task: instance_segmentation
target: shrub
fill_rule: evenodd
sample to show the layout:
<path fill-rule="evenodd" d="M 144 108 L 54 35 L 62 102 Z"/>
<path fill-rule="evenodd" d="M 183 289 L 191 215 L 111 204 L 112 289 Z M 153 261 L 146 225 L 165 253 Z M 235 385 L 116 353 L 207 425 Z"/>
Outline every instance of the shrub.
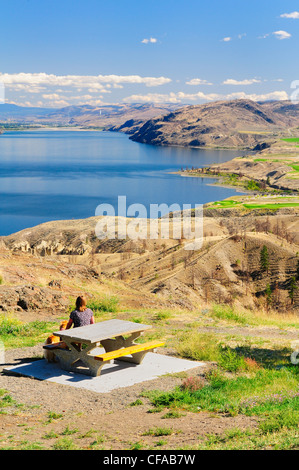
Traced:
<path fill-rule="evenodd" d="M 218 362 L 219 366 L 223 368 L 225 370 L 231 372 L 236 372 L 242 370 L 246 370 L 247 366 L 246 365 L 245 359 L 244 357 L 237 354 L 232 348 L 228 347 L 221 347 Z"/>
<path fill-rule="evenodd" d="M 119 299 L 115 296 L 105 296 L 104 298 L 98 299 L 95 300 L 88 303 L 88 308 L 89 308 L 94 312 L 95 316 L 100 313 L 103 312 L 117 312 L 118 310 Z"/>
<path fill-rule="evenodd" d="M 204 386 L 204 380 L 201 378 L 192 376 L 187 378 L 183 381 L 181 386 L 183 390 L 187 390 L 192 392 L 195 391 L 202 389 Z"/>
<path fill-rule="evenodd" d="M 246 369 L 249 371 L 253 371 L 253 372 L 259 369 L 260 369 L 260 365 L 258 364 L 256 360 L 248 357 L 247 356 L 244 360 L 246 365 Z"/>

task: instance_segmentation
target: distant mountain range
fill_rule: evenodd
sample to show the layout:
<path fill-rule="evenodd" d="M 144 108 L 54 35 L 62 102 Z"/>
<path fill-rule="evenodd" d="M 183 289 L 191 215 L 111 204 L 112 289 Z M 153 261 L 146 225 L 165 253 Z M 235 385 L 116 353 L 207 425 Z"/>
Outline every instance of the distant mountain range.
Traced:
<path fill-rule="evenodd" d="M 104 130 L 128 133 L 133 141 L 164 146 L 186 146 L 197 147 L 253 149 L 270 144 L 280 135 L 299 127 L 299 106 L 288 101 L 256 102 L 245 99 L 240 100 L 221 101 L 191 106 L 181 106 L 170 104 L 122 104 L 99 106 L 95 107 L 89 105 L 64 107 L 60 109 L 46 108 L 32 108 L 6 104 L 0 105 L 0 128 L 2 124 L 6 126 L 11 124 L 59 126 L 78 126 L 82 128 L 100 128 Z"/>
<path fill-rule="evenodd" d="M 157 116 L 167 114 L 178 107 L 173 105 L 137 104 L 127 104 L 98 106 L 96 107 L 87 105 L 79 106 L 71 106 L 58 109 L 49 108 L 23 107 L 10 104 L 2 104 L 0 107 L 0 123 L 6 123 L 51 125 L 60 126 L 81 126 L 87 128 L 92 128 L 96 127 L 103 128 L 120 125 L 129 120 L 137 120 L 140 122 L 144 122 Z"/>

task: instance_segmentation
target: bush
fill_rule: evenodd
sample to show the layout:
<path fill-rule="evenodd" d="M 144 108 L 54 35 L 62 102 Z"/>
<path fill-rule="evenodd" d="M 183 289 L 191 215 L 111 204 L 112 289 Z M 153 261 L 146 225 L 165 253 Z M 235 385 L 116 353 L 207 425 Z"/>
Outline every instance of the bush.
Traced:
<path fill-rule="evenodd" d="M 187 390 L 193 392 L 202 389 L 204 386 L 204 380 L 201 378 L 192 376 L 187 378 L 183 381 L 181 388 L 182 387 L 183 390 Z"/>
<path fill-rule="evenodd" d="M 219 366 L 221 367 L 225 370 L 231 372 L 235 372 L 247 369 L 247 365 L 244 357 L 237 354 L 232 348 L 228 347 L 220 347 L 220 352 L 218 362 Z"/>
<path fill-rule="evenodd" d="M 99 299 L 97 299 L 88 303 L 88 308 L 89 308 L 94 312 L 95 316 L 103 312 L 117 312 L 118 310 L 119 299 L 115 296 L 109 296 L 111 297 L 106 296 L 106 297 Z"/>
<path fill-rule="evenodd" d="M 257 191 L 261 190 L 261 185 L 257 182 L 253 180 L 249 180 L 251 181 L 248 181 L 246 185 L 246 189 L 251 190 L 255 190 Z"/>

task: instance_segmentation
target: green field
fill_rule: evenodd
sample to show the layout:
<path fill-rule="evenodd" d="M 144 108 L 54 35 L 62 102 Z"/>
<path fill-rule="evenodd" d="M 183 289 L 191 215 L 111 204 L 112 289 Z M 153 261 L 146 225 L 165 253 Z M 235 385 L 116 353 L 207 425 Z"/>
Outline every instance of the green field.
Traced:
<path fill-rule="evenodd" d="M 286 142 L 295 143 L 299 143 L 299 138 L 282 138 L 284 139 L 280 139 Z"/>
<path fill-rule="evenodd" d="M 212 204 L 215 205 L 220 206 L 224 208 L 229 208 L 237 206 L 243 203 L 238 201 L 232 200 L 225 200 L 223 201 L 217 201 Z"/>
<path fill-rule="evenodd" d="M 232 208 L 237 207 L 249 209 L 267 209 L 274 210 L 282 208 L 295 207 L 299 207 L 299 202 L 287 202 L 288 198 L 281 197 L 274 200 L 276 201 L 266 202 L 265 203 L 261 202 L 255 203 L 232 200 L 217 201 L 213 203 L 213 206 L 224 208 Z M 299 166 L 298 169 L 299 172 Z"/>
<path fill-rule="evenodd" d="M 243 207 L 250 209 L 277 209 L 289 207 L 298 207 L 299 205 L 299 203 L 270 203 L 268 204 L 243 204 Z"/>
<path fill-rule="evenodd" d="M 299 137 L 290 137 L 286 139 L 280 139 L 283 140 L 285 142 L 287 142 L 297 144 L 299 143 Z"/>

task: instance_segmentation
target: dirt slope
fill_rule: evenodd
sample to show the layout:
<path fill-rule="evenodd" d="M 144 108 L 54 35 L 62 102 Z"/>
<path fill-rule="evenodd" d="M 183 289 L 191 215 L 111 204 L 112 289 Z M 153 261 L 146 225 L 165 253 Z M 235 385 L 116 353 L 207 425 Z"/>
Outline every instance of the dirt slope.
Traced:
<path fill-rule="evenodd" d="M 193 309 L 205 303 L 214 302 L 238 303 L 251 308 L 265 304 L 265 290 L 269 284 L 275 294 L 274 306 L 279 309 L 299 309 L 299 288 L 294 295 L 294 301 L 290 305 L 289 290 L 291 276 L 297 276 L 297 254 L 299 250 L 298 226 L 299 214 L 296 208 L 287 208 L 279 210 L 251 210 L 240 207 L 229 209 L 208 205 L 204 211 L 204 234 L 203 245 L 200 250 L 186 250 L 189 241 L 184 239 L 154 240 L 99 240 L 95 235 L 95 227 L 99 218 L 46 223 L 2 239 L 2 254 L 0 272 L 6 282 L 0 288 L 0 299 L 6 309 L 13 304 L 20 308 L 30 302 L 34 305 L 41 298 L 48 298 L 47 304 L 55 293 L 55 302 L 65 308 L 62 293 L 68 285 L 68 294 L 79 292 L 84 282 L 89 282 L 92 289 L 104 291 L 107 283 L 111 284 L 110 293 L 122 292 L 128 305 L 165 305 Z M 260 255 L 263 246 L 267 246 L 269 255 L 269 272 L 261 272 Z M 34 293 L 27 286 L 36 286 Z"/>

